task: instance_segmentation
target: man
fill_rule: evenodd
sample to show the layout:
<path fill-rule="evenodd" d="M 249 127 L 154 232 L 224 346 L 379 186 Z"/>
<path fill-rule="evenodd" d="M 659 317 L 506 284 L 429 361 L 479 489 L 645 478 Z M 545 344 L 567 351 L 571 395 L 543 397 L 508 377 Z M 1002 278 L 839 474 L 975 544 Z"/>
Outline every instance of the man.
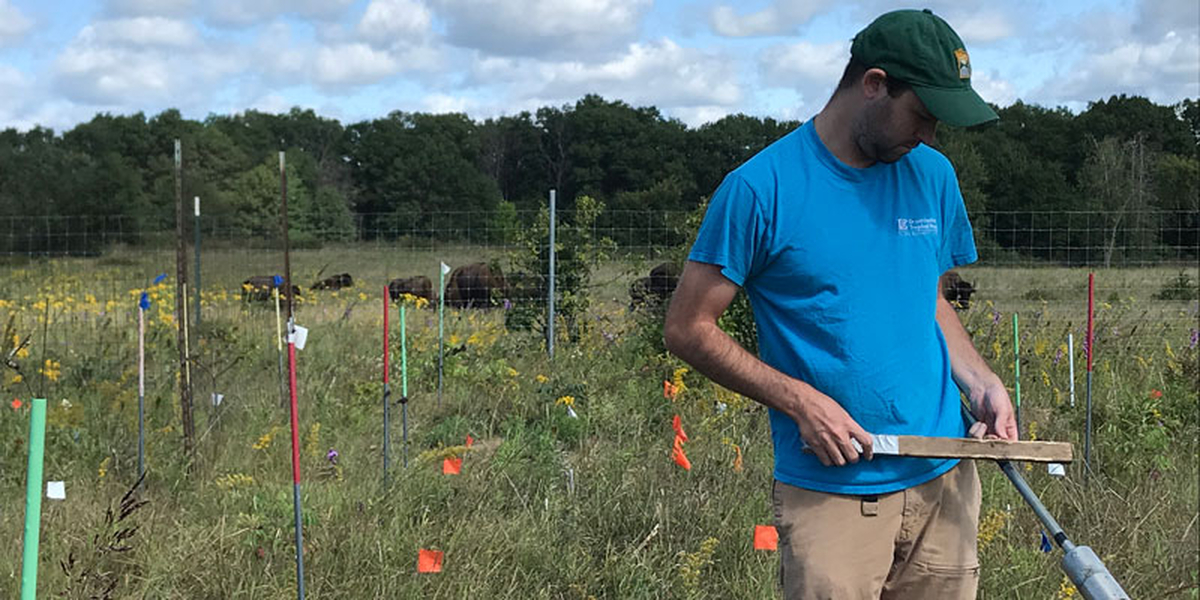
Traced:
<path fill-rule="evenodd" d="M 759 153 L 726 177 L 713 197 L 670 306 L 664 330 L 667 348 L 710 378 L 769 407 L 775 453 L 773 498 L 780 540 L 781 578 L 786 598 L 974 598 L 978 580 L 976 540 L 981 487 L 972 461 L 873 456 L 870 433 L 1018 438 L 1009 398 L 1003 384 L 974 349 L 953 309 L 938 292 L 939 275 L 977 258 L 972 234 L 952 165 L 931 147 L 937 121 L 965 127 L 998 118 L 970 87 L 971 66 L 964 45 L 948 24 L 928 11 L 898 11 L 882 15 L 853 39 L 850 62 L 833 97 L 816 117 Z M 758 328 L 759 358 L 744 350 L 715 324 L 741 286 L 748 293 Z M 960 409 L 960 389 L 980 422 L 967 431 Z"/>

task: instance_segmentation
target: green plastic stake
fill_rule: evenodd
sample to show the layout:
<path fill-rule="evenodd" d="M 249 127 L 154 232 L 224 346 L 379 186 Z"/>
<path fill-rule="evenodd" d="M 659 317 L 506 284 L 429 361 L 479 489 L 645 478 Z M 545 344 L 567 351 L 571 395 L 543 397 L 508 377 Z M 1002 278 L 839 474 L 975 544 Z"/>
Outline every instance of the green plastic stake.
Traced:
<path fill-rule="evenodd" d="M 46 416 L 47 404 L 45 399 L 40 398 L 32 400 L 29 434 L 25 522 L 22 565 L 21 600 L 34 600 L 36 597 L 42 491 Z"/>
<path fill-rule="evenodd" d="M 406 317 L 405 304 L 401 300 L 400 307 L 400 322 L 401 344 L 402 380 L 402 397 L 407 398 L 407 362 L 406 339 Z"/>
<path fill-rule="evenodd" d="M 1019 339 L 1018 314 L 1014 312 L 1012 321 L 1013 325 L 1014 351 L 1014 367 L 1015 391 L 1016 421 L 1018 432 L 1018 437 L 1020 437 L 1021 425 L 1021 400 L 1019 350 Z"/>

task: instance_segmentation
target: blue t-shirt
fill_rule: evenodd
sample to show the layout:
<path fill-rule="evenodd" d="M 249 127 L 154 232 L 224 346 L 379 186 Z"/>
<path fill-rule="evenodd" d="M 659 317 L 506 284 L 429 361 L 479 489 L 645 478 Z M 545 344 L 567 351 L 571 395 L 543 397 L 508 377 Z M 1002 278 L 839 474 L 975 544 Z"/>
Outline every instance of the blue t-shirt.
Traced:
<path fill-rule="evenodd" d="M 958 390 L 953 381 L 946 342 L 935 319 L 939 276 L 952 267 L 976 261 L 972 232 L 952 165 L 942 154 L 921 144 L 899 161 L 856 170 L 829 153 L 810 121 L 760 152 L 727 176 L 713 196 L 689 260 L 721 266 L 723 275 L 747 291 L 757 326 L 760 358 L 775 369 L 809 384 L 841 404 L 855 421 L 870 433 L 957 437 L 966 435 Z M 847 494 L 875 494 L 892 492 L 924 483 L 953 468 L 957 460 L 880 457 L 841 467 L 824 467 L 813 454 L 803 453 L 797 425 L 789 416 L 772 409 L 770 415 L 775 453 L 775 479 L 811 490 Z"/>

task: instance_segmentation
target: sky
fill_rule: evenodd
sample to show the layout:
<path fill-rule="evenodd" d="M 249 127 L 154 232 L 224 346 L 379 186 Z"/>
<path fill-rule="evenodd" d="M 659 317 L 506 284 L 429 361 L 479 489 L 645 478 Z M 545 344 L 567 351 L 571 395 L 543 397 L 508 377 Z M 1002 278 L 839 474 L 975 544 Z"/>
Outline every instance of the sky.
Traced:
<path fill-rule="evenodd" d="M 476 120 L 572 103 L 590 92 L 638 106 L 652 105 L 694 127 L 736 112 L 780 119 L 807 119 L 821 109 L 848 59 L 850 39 L 876 16 L 895 8 L 930 8 L 954 26 L 970 52 L 974 87 L 986 100 L 1003 107 L 1018 101 L 1080 112 L 1092 101 L 1118 94 L 1142 95 L 1162 105 L 1200 96 L 1200 1 L 1187 0 L 929 0 L 916 5 L 883 0 L 101 0 L 0 0 L 0 128 L 49 127 L 61 132 L 99 113 L 153 115 L 172 107 L 193 119 L 252 110 L 281 113 L 298 106 L 347 124 L 386 116 L 389 112 L 464 112 Z"/>

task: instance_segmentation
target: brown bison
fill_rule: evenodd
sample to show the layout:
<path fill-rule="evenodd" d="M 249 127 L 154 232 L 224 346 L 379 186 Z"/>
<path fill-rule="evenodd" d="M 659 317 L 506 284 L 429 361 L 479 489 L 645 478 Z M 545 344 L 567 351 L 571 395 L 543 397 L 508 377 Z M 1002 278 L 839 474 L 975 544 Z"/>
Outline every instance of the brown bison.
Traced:
<path fill-rule="evenodd" d="M 458 308 L 484 308 L 492 305 L 494 293 L 503 296 L 507 289 L 503 275 L 499 267 L 492 267 L 484 263 L 475 263 L 457 267 L 450 275 L 446 284 L 445 297 L 445 303 L 450 306 Z"/>
<path fill-rule="evenodd" d="M 329 290 L 336 291 L 345 288 L 353 287 L 353 280 L 351 275 L 346 273 L 331 276 L 315 283 L 309 288 L 312 290 Z"/>
<path fill-rule="evenodd" d="M 958 310 L 965 310 L 969 309 L 971 295 L 977 291 L 972 284 L 962 279 L 956 271 L 951 270 L 941 276 L 939 283 L 943 297 Z"/>
<path fill-rule="evenodd" d="M 654 267 L 650 272 L 650 276 L 640 278 L 634 281 L 630 287 L 631 308 L 665 305 L 670 298 L 678 282 L 680 271 L 676 265 L 667 261 Z"/>
<path fill-rule="evenodd" d="M 432 303 L 434 299 L 432 284 L 430 279 L 425 276 L 413 276 L 415 277 L 393 279 L 388 285 L 388 292 L 391 300 L 396 301 L 406 294 L 425 299 Z"/>
<path fill-rule="evenodd" d="M 243 301 L 256 301 L 260 302 L 272 300 L 273 296 L 273 289 L 276 287 L 275 282 L 275 276 L 253 276 L 243 281 L 241 297 Z M 292 285 L 293 298 L 301 294 L 299 287 Z M 282 290 L 280 299 L 285 301 L 288 297 L 286 290 Z M 283 284 L 279 285 L 282 289 Z"/>

